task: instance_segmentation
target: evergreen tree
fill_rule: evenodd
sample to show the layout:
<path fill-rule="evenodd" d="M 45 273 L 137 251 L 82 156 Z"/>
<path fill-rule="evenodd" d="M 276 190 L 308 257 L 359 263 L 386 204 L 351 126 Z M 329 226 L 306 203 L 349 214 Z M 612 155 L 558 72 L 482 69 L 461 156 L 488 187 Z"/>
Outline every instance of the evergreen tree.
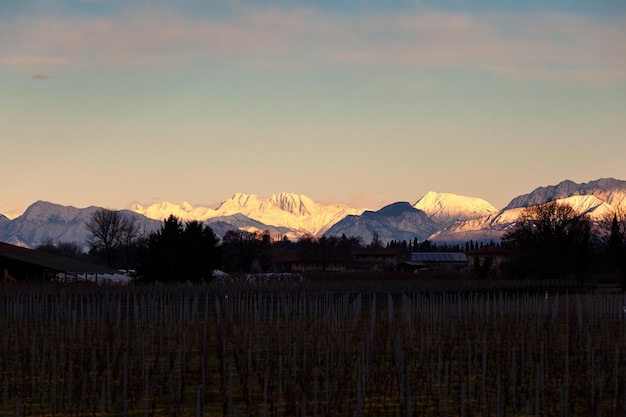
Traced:
<path fill-rule="evenodd" d="M 182 282 L 198 282 L 211 280 L 214 271 L 219 265 L 219 250 L 217 246 L 219 239 L 210 227 L 202 225 L 199 221 L 192 221 L 184 224 L 172 214 L 164 222 L 160 229 L 150 235 L 143 246 L 139 248 L 135 269 L 141 282 L 161 282 L 165 283 Z"/>
<path fill-rule="evenodd" d="M 382 244 L 379 238 L 379 235 L 377 231 L 373 231 L 372 235 L 372 239 L 370 244 L 369 247 L 374 248 L 381 248 L 382 246 Z"/>
<path fill-rule="evenodd" d="M 617 214 L 615 214 L 611 223 L 609 239 L 609 250 L 611 261 L 618 275 L 621 289 L 626 293 L 626 249 L 624 231 L 618 219 Z"/>

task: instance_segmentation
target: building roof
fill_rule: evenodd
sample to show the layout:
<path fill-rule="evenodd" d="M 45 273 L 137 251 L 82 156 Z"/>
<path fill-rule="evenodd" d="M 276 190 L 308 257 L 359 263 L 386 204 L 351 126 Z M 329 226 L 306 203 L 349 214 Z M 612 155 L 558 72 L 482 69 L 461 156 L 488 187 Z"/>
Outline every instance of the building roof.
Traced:
<path fill-rule="evenodd" d="M 0 242 L 0 259 L 4 258 L 19 262 L 33 265 L 58 272 L 77 274 L 111 273 L 116 271 L 110 268 L 52 254 Z"/>
<path fill-rule="evenodd" d="M 415 252 L 411 254 L 411 262 L 467 262 L 467 257 L 464 253 L 460 252 Z"/>
<path fill-rule="evenodd" d="M 33 250 L 24 247 L 8 244 L 9 243 L 0 242 L 0 253 L 15 252 L 28 252 Z"/>

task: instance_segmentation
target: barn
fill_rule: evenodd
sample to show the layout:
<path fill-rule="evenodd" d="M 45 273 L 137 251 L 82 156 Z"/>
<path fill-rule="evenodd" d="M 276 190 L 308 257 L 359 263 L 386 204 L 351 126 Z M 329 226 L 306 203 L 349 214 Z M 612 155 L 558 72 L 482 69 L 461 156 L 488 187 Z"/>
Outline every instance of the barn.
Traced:
<path fill-rule="evenodd" d="M 468 259 L 464 252 L 415 252 L 411 254 L 411 260 L 405 263 L 410 266 L 416 271 L 434 270 L 439 271 L 446 271 L 467 272 L 468 266 Z"/>

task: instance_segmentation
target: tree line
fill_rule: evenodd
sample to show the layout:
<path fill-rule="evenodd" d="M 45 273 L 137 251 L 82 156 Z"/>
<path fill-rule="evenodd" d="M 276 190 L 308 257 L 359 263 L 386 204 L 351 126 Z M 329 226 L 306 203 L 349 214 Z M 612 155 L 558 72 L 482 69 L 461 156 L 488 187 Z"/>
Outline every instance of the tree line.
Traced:
<path fill-rule="evenodd" d="M 621 207 L 593 222 L 586 213 L 581 213 L 568 204 L 551 201 L 544 204 L 527 207 L 522 213 L 520 218 L 511 230 L 504 234 L 501 245 L 512 252 L 511 260 L 507 266 L 511 276 L 518 278 L 533 277 L 531 278 L 574 279 L 581 285 L 590 272 L 610 274 L 616 275 L 623 291 L 626 291 L 626 210 Z"/>
<path fill-rule="evenodd" d="M 370 244 L 365 244 L 359 237 L 307 236 L 293 242 L 286 238 L 273 239 L 268 232 L 229 231 L 220 239 L 208 225 L 195 221 L 184 222 L 173 216 L 164 220 L 160 228 L 147 235 L 142 235 L 135 222 L 121 212 L 107 209 L 97 209 L 85 224 L 90 234 L 88 255 L 82 255 L 79 244 L 63 242 L 56 245 L 49 239 L 37 248 L 72 257 L 87 257 L 92 261 L 123 269 L 135 269 L 139 280 L 147 282 L 172 282 L 181 280 L 193 282 L 209 281 L 214 270 L 221 269 L 231 272 L 268 272 L 275 268 L 273 256 L 281 250 L 294 254 L 300 259 L 318 264 L 323 271 L 333 262 L 347 262 L 354 250 L 366 248 L 397 248 L 407 252 L 452 251 L 467 251 L 497 244 L 492 241 L 488 243 L 469 241 L 462 245 L 438 245 L 428 241 L 390 241 L 384 247 L 375 234 Z M 503 271 L 506 276 L 517 279 L 530 278 L 570 278 L 581 284 L 590 272 L 603 272 L 617 276 L 622 289 L 626 291 L 626 210 L 621 207 L 596 222 L 567 204 L 552 201 L 547 203 L 525 208 L 517 222 L 503 236 L 499 245 L 510 253 Z"/>

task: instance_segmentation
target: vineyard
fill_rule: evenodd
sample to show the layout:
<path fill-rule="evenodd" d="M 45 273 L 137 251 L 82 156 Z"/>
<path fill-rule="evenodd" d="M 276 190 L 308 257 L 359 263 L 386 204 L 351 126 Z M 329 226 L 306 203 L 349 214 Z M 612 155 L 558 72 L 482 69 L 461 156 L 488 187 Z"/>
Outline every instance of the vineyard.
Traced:
<path fill-rule="evenodd" d="M 502 416 L 625 416 L 626 408 L 626 297 L 620 294 L 560 293 L 552 287 L 508 288 L 494 286 L 482 289 L 451 283 L 349 283 L 302 282 L 277 285 L 216 285 L 164 287 L 117 287 L 33 285 L 15 285 L 0 287 L 0 413 L 5 416 Z"/>

